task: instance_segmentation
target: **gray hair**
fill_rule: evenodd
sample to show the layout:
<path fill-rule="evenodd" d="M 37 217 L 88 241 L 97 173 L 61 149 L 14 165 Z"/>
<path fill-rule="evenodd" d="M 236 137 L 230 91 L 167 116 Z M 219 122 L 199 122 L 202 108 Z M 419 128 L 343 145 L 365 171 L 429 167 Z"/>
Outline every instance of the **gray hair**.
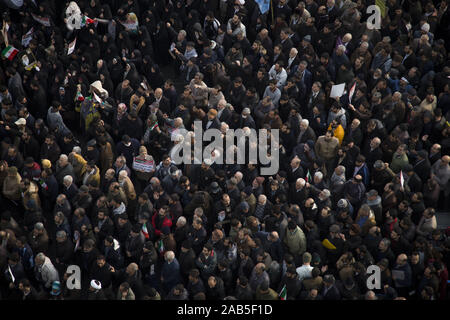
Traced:
<path fill-rule="evenodd" d="M 66 238 L 67 234 L 66 231 L 62 230 L 58 231 L 56 234 L 56 238 Z"/>
<path fill-rule="evenodd" d="M 185 224 L 186 226 L 187 221 L 185 217 L 184 216 L 180 216 L 177 221 L 178 224 L 178 222 L 184 226 Z"/>
<path fill-rule="evenodd" d="M 81 148 L 78 146 L 74 146 L 76 147 L 73 147 L 72 151 L 78 154 L 81 154 Z"/>
<path fill-rule="evenodd" d="M 167 251 L 164 255 L 164 256 L 166 260 L 166 261 L 171 262 L 175 259 L 175 255 L 173 251 Z"/>
<path fill-rule="evenodd" d="M 65 177 L 64 175 L 63 182 L 66 183 L 70 183 L 70 185 L 73 181 L 73 177 L 70 175 L 66 175 Z"/>

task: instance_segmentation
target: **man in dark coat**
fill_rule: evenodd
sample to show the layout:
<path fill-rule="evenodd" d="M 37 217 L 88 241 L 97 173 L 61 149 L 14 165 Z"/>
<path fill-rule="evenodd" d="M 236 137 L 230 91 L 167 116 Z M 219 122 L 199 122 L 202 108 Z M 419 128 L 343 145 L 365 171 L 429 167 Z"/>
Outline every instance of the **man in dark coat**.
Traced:
<path fill-rule="evenodd" d="M 324 285 L 321 292 L 321 296 L 323 297 L 323 300 L 339 300 L 341 299 L 341 295 L 335 283 L 335 279 L 333 275 L 329 274 L 328 274 L 324 276 L 323 281 Z"/>

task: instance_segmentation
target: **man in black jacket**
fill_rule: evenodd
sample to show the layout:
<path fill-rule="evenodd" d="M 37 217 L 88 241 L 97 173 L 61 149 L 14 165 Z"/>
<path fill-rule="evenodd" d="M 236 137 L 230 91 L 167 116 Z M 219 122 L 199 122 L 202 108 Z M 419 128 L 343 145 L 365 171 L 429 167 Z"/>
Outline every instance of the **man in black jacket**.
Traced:
<path fill-rule="evenodd" d="M 189 276 L 190 271 L 196 267 L 195 264 L 196 255 L 192 248 L 191 242 L 188 240 L 184 240 L 181 246 L 181 248 L 180 253 L 178 257 L 178 261 L 180 265 L 180 270 L 184 283 L 187 284 Z"/>
<path fill-rule="evenodd" d="M 333 275 L 329 274 L 328 274 L 324 276 L 323 281 L 324 285 L 321 292 L 321 296 L 323 297 L 323 300 L 339 300 L 341 299 L 341 295 L 338 289 L 335 284 L 335 279 Z"/>
<path fill-rule="evenodd" d="M 281 292 L 284 286 L 286 286 L 287 300 L 298 300 L 299 298 L 302 287 L 302 283 L 298 278 L 295 267 L 291 266 L 287 268 L 285 275 L 282 279 L 278 287 L 278 288 L 277 292 Z"/>

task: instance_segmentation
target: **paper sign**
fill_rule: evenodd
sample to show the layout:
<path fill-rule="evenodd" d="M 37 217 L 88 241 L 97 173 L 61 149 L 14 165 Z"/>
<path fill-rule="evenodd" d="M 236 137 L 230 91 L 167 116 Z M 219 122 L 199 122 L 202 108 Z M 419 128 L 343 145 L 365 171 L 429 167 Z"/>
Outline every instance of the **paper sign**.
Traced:
<path fill-rule="evenodd" d="M 132 167 L 135 170 L 143 172 L 150 172 L 154 170 L 154 161 L 150 160 L 140 159 L 136 157 L 134 157 L 134 159 Z"/>
<path fill-rule="evenodd" d="M 343 95 L 345 88 L 345 83 L 341 83 L 343 84 L 333 85 L 330 94 L 330 98 L 341 97 Z"/>

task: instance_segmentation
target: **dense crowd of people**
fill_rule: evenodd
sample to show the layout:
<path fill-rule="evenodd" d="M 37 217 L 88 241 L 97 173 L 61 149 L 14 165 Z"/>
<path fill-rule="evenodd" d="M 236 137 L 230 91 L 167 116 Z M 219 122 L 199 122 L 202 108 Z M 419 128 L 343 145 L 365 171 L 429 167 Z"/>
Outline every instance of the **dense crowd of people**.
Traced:
<path fill-rule="evenodd" d="M 450 210 L 450 118 L 449 1 L 413 0 L 362 1 L 338 0 L 273 0 L 268 10 L 254 0 L 78 0 L 70 7 L 80 8 L 82 20 L 77 22 L 74 14 L 66 11 L 70 1 L 25 0 L 22 6 L 14 1 L 0 1 L 3 22 L 0 37 L 0 101 L 1 105 L 0 204 L 0 299 L 23 300 L 220 300 L 224 299 L 291 300 L 448 300 L 449 229 L 438 228 L 436 213 Z M 204 129 L 219 129 L 224 136 L 230 129 L 256 129 L 279 130 L 279 142 L 268 154 L 279 154 L 279 173 L 269 177 L 260 173 L 262 163 L 218 164 L 212 156 L 227 152 L 217 149 L 199 164 L 173 163 L 173 146 L 193 135 L 180 136 L 179 130 L 193 131 L 193 121 L 201 121 Z M 370 27 L 368 7 L 377 3 L 381 14 L 380 29 Z M 346 84 L 344 94 L 330 98 L 333 85 Z M 375 265 L 381 270 L 377 281 L 373 281 L 367 267 Z"/>

